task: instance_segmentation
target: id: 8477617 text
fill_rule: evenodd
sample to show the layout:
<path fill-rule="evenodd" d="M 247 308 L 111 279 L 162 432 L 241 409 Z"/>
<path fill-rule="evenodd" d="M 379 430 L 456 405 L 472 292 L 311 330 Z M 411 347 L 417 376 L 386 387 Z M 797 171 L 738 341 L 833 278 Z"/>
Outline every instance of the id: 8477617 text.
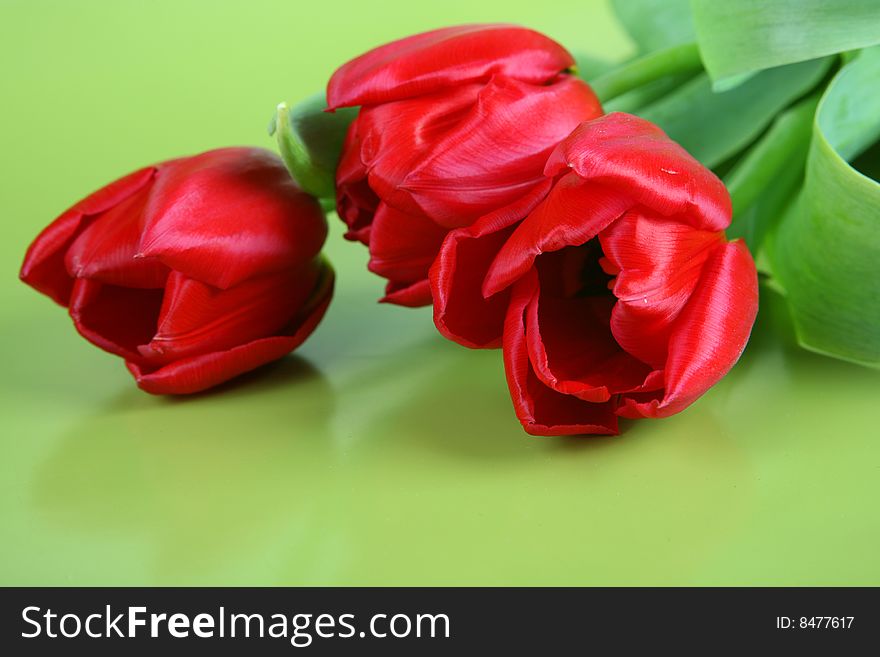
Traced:
<path fill-rule="evenodd" d="M 852 627 L 854 617 L 850 616 L 826 616 L 796 617 L 778 616 L 776 619 L 776 627 L 779 629 L 848 629 Z"/>

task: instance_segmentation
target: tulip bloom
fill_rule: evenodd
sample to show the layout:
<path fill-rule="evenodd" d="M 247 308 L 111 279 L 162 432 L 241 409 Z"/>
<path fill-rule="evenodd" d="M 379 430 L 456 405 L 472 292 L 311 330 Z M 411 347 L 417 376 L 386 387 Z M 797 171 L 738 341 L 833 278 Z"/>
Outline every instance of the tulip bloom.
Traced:
<path fill-rule="evenodd" d="M 338 213 L 348 226 L 347 238 L 369 245 L 369 270 L 388 279 L 384 301 L 412 307 L 432 303 L 427 273 L 447 233 L 505 205 L 544 184 L 543 167 L 552 149 L 581 122 L 601 115 L 601 106 L 588 86 L 570 72 L 575 60 L 562 46 L 533 30 L 507 25 L 476 25 L 453 27 L 416 35 L 379 47 L 343 65 L 331 78 L 326 95 L 329 109 L 361 106 L 360 112 L 349 128 L 336 178 Z"/>
<path fill-rule="evenodd" d="M 618 112 L 582 124 L 554 150 L 546 164 L 544 184 L 511 204 L 447 235 L 431 272 L 436 326 L 448 338 L 470 347 L 503 346 L 506 375 L 517 415 L 527 432 L 539 435 L 618 432 L 617 418 L 664 417 L 683 410 L 731 369 L 745 347 L 757 310 L 757 273 L 743 241 L 727 242 L 723 232 L 731 218 L 730 198 L 723 184 L 652 123 Z"/>
<path fill-rule="evenodd" d="M 142 389 L 152 393 L 190 393 L 203 390 L 282 356 L 301 344 L 320 321 L 332 294 L 333 272 L 319 254 L 326 235 L 326 223 L 319 204 L 297 188 L 281 161 L 267 150 L 246 148 L 227 148 L 166 162 L 136 171 L 97 191 L 63 213 L 39 235 L 27 251 L 20 278 L 67 308 L 79 333 L 93 344 L 122 358 Z"/>

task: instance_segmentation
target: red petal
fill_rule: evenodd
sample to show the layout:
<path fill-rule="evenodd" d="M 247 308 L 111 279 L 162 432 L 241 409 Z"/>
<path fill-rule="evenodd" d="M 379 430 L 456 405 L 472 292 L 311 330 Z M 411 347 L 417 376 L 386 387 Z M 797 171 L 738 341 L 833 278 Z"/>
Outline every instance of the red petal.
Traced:
<path fill-rule="evenodd" d="M 706 263 L 702 276 L 690 300 L 673 328 L 669 344 L 669 353 L 665 374 L 665 394 L 662 400 L 623 399 L 625 405 L 619 413 L 649 417 L 664 417 L 681 411 L 703 394 L 727 373 L 739 358 L 746 345 L 758 309 L 758 286 L 755 265 L 744 243 L 737 241 L 719 246 Z"/>
<path fill-rule="evenodd" d="M 626 210 L 630 202 L 615 190 L 593 183 L 584 183 L 576 174 L 571 173 L 558 180 L 547 197 L 518 227 L 502 248 L 493 262 L 485 281 L 483 292 L 486 297 L 504 289 L 532 268 L 536 257 L 540 254 L 586 243 Z"/>
<path fill-rule="evenodd" d="M 545 196 L 552 182 L 548 178 L 526 195 L 512 204 L 483 217 L 471 226 L 454 230 L 447 236 L 431 269 L 430 277 L 434 308 L 434 322 L 442 335 L 464 346 L 474 348 L 493 348 L 501 345 L 503 324 L 510 295 L 503 293 L 485 299 L 481 291 L 484 278 L 499 249 L 512 233 L 514 224 L 528 214 Z"/>
<path fill-rule="evenodd" d="M 377 208 L 370 235 L 370 259 L 368 267 L 374 273 L 393 280 L 403 280 L 412 281 L 427 278 L 428 271 L 448 231 L 420 215 L 408 215 L 383 203 Z"/>
<path fill-rule="evenodd" d="M 360 128 L 364 136 L 362 159 L 369 170 L 370 185 L 381 198 L 404 211 L 415 214 L 420 213 L 449 228 L 469 225 L 480 216 L 516 200 L 544 178 L 542 172 L 547 157 L 558 142 L 580 122 L 601 112 L 598 102 L 587 85 L 573 76 L 548 86 L 535 86 L 504 77 L 494 77 L 484 86 L 462 87 L 437 96 L 406 101 L 363 110 Z"/>
<path fill-rule="evenodd" d="M 356 240 L 368 245 L 369 228 L 378 205 L 379 199 L 369 186 L 367 179 L 367 170 L 361 159 L 361 142 L 359 130 L 359 122 L 357 118 L 350 125 L 343 145 L 341 159 L 336 172 L 337 210 L 340 217 L 350 229 L 345 235 L 346 239 Z"/>
<path fill-rule="evenodd" d="M 276 333 L 289 322 L 313 292 L 318 277 L 320 264 L 316 262 L 308 266 L 251 278 L 224 291 L 189 278 L 177 272 L 170 274 L 155 336 L 149 343 L 139 348 L 140 354 L 152 363 L 164 363 L 209 352 L 225 350 Z"/>
<path fill-rule="evenodd" d="M 333 109 L 347 106 L 372 105 L 435 92 L 442 89 L 475 81 L 486 81 L 494 74 L 501 74 L 537 84 L 547 81 L 574 64 L 572 56 L 558 43 L 535 31 L 515 26 L 486 24 L 455 26 L 414 35 L 376 48 L 340 67 L 330 79 L 327 92 L 328 108 Z"/>
<path fill-rule="evenodd" d="M 511 289 L 511 301 L 505 322 L 504 335 L 504 359 L 508 385 L 517 416 L 527 432 L 534 435 L 609 434 L 618 434 L 617 418 L 614 414 L 612 402 L 594 403 L 584 401 L 574 396 L 559 393 L 544 385 L 533 372 L 528 354 L 526 328 L 524 322 L 524 312 L 538 294 L 537 274 L 530 272 Z"/>
<path fill-rule="evenodd" d="M 370 270 L 389 279 L 384 296 L 379 301 L 409 307 L 418 307 L 431 304 L 431 295 L 427 277 L 430 266 L 447 231 L 437 226 L 425 218 L 400 212 L 382 203 L 377 211 L 375 224 L 369 228 L 369 242 L 371 257 L 368 266 Z"/>
<path fill-rule="evenodd" d="M 24 259 L 20 274 L 22 280 L 62 305 L 68 305 L 73 287 L 73 282 L 64 264 L 65 252 L 91 218 L 113 207 L 149 184 L 156 172 L 156 168 L 148 167 L 134 172 L 104 187 L 82 200 L 66 211 L 45 228 L 30 246 Z"/>
<path fill-rule="evenodd" d="M 690 297 L 700 278 L 704 263 L 723 240 L 723 233 L 698 230 L 687 224 L 634 211 L 627 214 L 600 233 L 599 239 L 608 262 L 618 272 L 613 291 L 619 301 L 612 312 L 611 329 L 617 341 L 627 352 L 661 370 L 665 366 L 670 332 L 674 322 Z"/>
<path fill-rule="evenodd" d="M 337 177 L 337 185 L 348 192 L 342 209 L 356 219 L 349 205 L 365 208 L 369 195 L 352 184 L 360 179 L 362 169 L 368 172 L 369 186 L 373 194 L 411 214 L 423 214 L 421 207 L 408 191 L 400 188 L 403 182 L 416 166 L 430 158 L 431 154 L 438 146 L 455 138 L 456 130 L 472 109 L 483 86 L 474 84 L 456 88 L 427 98 L 417 98 L 362 109 L 357 120 L 357 134 L 343 155 Z"/>
<path fill-rule="evenodd" d="M 169 269 L 156 259 L 137 257 L 143 223 L 143 212 L 148 196 L 147 190 L 143 189 L 96 217 L 74 240 L 66 251 L 65 264 L 70 275 L 79 278 L 88 278 L 123 287 L 150 288 L 163 288 Z"/>
<path fill-rule="evenodd" d="M 310 261 L 319 251 L 326 235 L 326 222 L 318 202 L 297 188 L 280 159 L 269 151 L 249 148 L 228 148 L 208 152 L 163 166 L 152 190 L 146 214 L 146 225 L 141 244 L 143 255 L 157 257 L 170 268 L 215 287 L 228 288 L 252 276 L 285 270 L 293 263 Z"/>
<path fill-rule="evenodd" d="M 380 301 L 384 303 L 390 303 L 407 307 L 419 307 L 431 304 L 432 300 L 431 295 L 431 291 L 429 282 L 427 278 L 412 282 L 402 282 L 390 281 L 386 287 L 386 294 Z"/>
<path fill-rule="evenodd" d="M 127 359 L 140 359 L 138 347 L 149 342 L 155 333 L 164 292 L 160 289 L 138 289 L 121 287 L 87 279 L 76 279 L 70 301 L 70 314 L 79 333 L 98 347 Z"/>
<path fill-rule="evenodd" d="M 332 296 L 333 278 L 332 270 L 327 268 L 312 301 L 298 316 L 284 335 L 263 338 L 223 351 L 217 351 L 176 361 L 157 369 L 147 368 L 135 362 L 125 362 L 128 368 L 135 378 L 140 388 L 152 394 L 187 394 L 202 391 L 285 355 L 296 348 L 312 333 L 324 314 Z"/>
<path fill-rule="evenodd" d="M 643 205 L 664 216 L 680 216 L 697 228 L 718 231 L 728 227 L 731 217 L 731 203 L 726 189 L 720 180 L 651 122 L 623 113 L 612 113 L 582 124 L 558 146 L 548 160 L 545 173 L 553 177 L 570 167 L 582 178 L 612 187 L 636 204 Z"/>
<path fill-rule="evenodd" d="M 621 349 L 612 336 L 609 324 L 614 299 L 609 296 L 561 298 L 538 293 L 526 309 L 527 342 L 529 357 L 534 371 L 543 384 L 560 393 L 574 396 L 589 402 L 606 402 L 615 394 L 641 388 L 652 369 Z"/>

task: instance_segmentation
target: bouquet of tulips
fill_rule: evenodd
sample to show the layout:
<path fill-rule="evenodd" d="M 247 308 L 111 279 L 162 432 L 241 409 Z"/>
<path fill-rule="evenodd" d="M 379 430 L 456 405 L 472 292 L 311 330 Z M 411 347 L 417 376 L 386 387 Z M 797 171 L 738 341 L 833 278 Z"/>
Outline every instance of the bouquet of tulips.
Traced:
<path fill-rule="evenodd" d="M 77 331 L 94 345 L 122 357 L 141 389 L 158 394 L 196 393 L 289 353 L 316 329 L 332 297 L 334 273 L 321 251 L 327 232 L 325 213 L 334 210 L 347 227 L 346 237 L 369 249 L 369 271 L 387 280 L 381 301 L 404 306 L 433 306 L 433 321 L 441 335 L 469 349 L 501 348 L 513 408 L 527 433 L 539 435 L 618 433 L 618 418 L 662 418 L 687 408 L 733 367 L 747 344 L 758 309 L 760 277 L 784 294 L 803 347 L 873 367 L 880 363 L 880 84 L 880 7 L 870 0 L 850 0 L 838 6 L 819 1 L 619 0 L 613 6 L 641 51 L 619 65 L 576 57 L 553 39 L 524 27 L 501 24 L 445 27 L 382 45 L 337 68 L 323 93 L 292 105 L 280 104 L 270 126 L 281 157 L 259 148 L 226 148 L 152 165 L 117 180 L 66 210 L 36 238 L 25 257 L 21 279 L 68 309 Z"/>

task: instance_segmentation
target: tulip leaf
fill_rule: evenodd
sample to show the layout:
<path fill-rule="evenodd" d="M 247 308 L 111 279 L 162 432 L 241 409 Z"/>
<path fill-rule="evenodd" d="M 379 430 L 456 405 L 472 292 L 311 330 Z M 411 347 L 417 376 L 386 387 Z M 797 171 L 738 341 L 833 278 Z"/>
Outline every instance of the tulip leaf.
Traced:
<path fill-rule="evenodd" d="M 681 44 L 694 42 L 696 38 L 692 20 L 689 0 L 611 0 L 613 11 L 637 46 L 640 54 L 648 53 Z"/>
<path fill-rule="evenodd" d="M 693 22 L 705 67 L 711 78 L 717 80 L 755 71 L 808 60 L 880 43 L 880 4 L 875 0 L 692 0 Z"/>
<path fill-rule="evenodd" d="M 276 136 L 280 153 L 292 177 L 303 190 L 319 199 L 332 198 L 335 194 L 335 174 L 348 126 L 357 114 L 357 108 L 338 109 L 333 113 L 325 112 L 326 104 L 322 91 L 290 108 L 285 102 L 279 105 L 269 127 L 269 133 Z"/>
<path fill-rule="evenodd" d="M 768 230 L 775 224 L 795 195 L 802 181 L 805 160 L 809 149 L 813 121 L 820 94 L 815 93 L 778 115 L 771 126 L 737 163 L 724 179 L 733 204 L 734 220 L 727 232 L 730 238 L 743 237 L 752 251 L 756 253 Z"/>
<path fill-rule="evenodd" d="M 794 207 L 783 218 L 768 244 L 768 253 L 774 274 L 787 297 L 799 341 L 807 348 L 839 358 L 873 366 L 880 366 L 880 184 L 847 163 L 867 151 L 880 135 L 880 95 L 877 91 L 877 82 L 880 78 L 880 46 L 864 51 L 840 70 L 824 94 L 817 111 L 802 193 Z"/>
<path fill-rule="evenodd" d="M 696 43 L 686 43 L 655 51 L 633 60 L 593 78 L 590 83 L 598 98 L 604 102 L 658 80 L 671 76 L 695 73 L 703 69 Z"/>
<path fill-rule="evenodd" d="M 608 101 L 602 103 L 606 113 L 617 112 L 623 112 L 637 114 L 645 107 L 653 103 L 659 99 L 671 93 L 694 77 L 694 73 L 683 73 L 675 75 L 669 75 L 655 80 L 619 95 Z"/>
<path fill-rule="evenodd" d="M 784 168 L 778 172 L 774 180 L 760 191 L 746 210 L 735 212 L 733 221 L 725 233 L 729 239 L 743 238 L 752 253 L 757 256 L 762 253 L 762 247 L 768 235 L 797 198 L 803 182 L 804 168 L 802 159 L 792 159 L 792 165 Z M 757 259 L 759 271 L 770 273 L 769 267 L 761 267 L 761 260 Z"/>
<path fill-rule="evenodd" d="M 737 153 L 758 137 L 769 125 L 778 113 L 814 88 L 826 74 L 831 62 L 830 58 L 799 63 L 760 72 L 733 89 L 722 92 L 714 92 L 709 78 L 705 73 L 700 74 L 674 92 L 640 111 L 639 115 L 659 125 L 671 138 L 679 143 L 707 167 L 714 167 Z"/>

